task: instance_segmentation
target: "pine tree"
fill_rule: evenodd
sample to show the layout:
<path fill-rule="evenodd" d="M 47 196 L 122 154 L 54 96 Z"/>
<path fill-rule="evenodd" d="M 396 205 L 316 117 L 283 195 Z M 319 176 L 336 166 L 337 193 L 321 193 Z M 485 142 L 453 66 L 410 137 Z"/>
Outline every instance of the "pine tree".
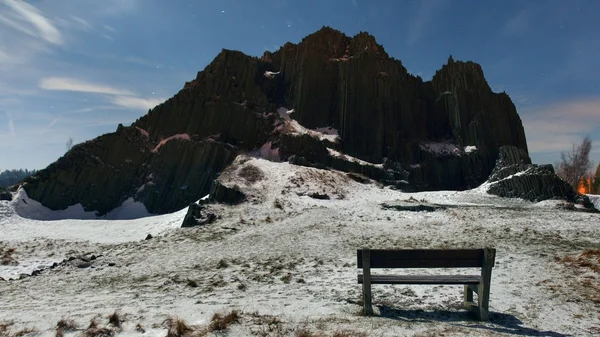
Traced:
<path fill-rule="evenodd" d="M 595 175 L 593 179 L 592 189 L 592 193 L 596 194 L 600 194 L 600 163 L 599 163 L 596 170 Z"/>

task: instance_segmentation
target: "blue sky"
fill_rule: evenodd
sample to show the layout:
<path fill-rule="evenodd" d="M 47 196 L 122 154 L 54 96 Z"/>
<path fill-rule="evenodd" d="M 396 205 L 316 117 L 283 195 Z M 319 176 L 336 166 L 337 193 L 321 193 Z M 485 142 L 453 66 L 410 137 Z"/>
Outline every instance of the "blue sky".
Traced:
<path fill-rule="evenodd" d="M 529 149 L 535 163 L 553 163 L 558 160 L 561 151 L 569 150 L 587 134 L 594 140 L 592 157 L 597 164 L 600 160 L 600 33 L 600 2 L 593 0 L 498 1 L 436 0 L 413 1 L 383 0 L 221 0 L 217 1 L 149 0 L 40 0 L 34 1 L 0 0 L 0 168 L 43 168 L 64 154 L 66 141 L 71 137 L 78 143 L 115 130 L 119 122 L 127 126 L 156 104 L 173 95 L 224 48 L 240 50 L 250 55 L 259 56 L 266 50 L 275 50 L 287 41 L 296 42 L 327 24 L 351 36 L 363 30 L 371 33 L 390 55 L 401 60 L 411 73 L 430 79 L 451 54 L 455 60 L 472 60 L 481 64 L 489 84 L 494 91 L 506 91 L 512 98 L 524 123 Z"/>

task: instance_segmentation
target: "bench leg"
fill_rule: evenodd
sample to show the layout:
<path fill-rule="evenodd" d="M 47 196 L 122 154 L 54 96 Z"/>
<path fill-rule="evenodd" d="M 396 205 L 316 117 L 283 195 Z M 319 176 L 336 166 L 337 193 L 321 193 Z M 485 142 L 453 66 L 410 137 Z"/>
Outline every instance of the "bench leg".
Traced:
<path fill-rule="evenodd" d="M 371 286 L 370 282 L 365 282 L 365 279 L 363 279 L 363 314 L 366 316 L 372 316 L 373 314 L 372 303 L 371 290 Z"/>
<path fill-rule="evenodd" d="M 470 309 L 473 304 L 473 290 L 468 286 L 470 285 L 464 285 L 464 306 L 469 309 Z"/>
<path fill-rule="evenodd" d="M 370 260 L 370 250 L 367 248 L 365 248 L 362 255 L 363 259 L 362 264 L 363 262 L 363 315 L 368 316 L 374 315 L 373 314 L 372 304 L 371 289 Z"/>
<path fill-rule="evenodd" d="M 482 279 L 480 283 L 478 289 L 478 293 L 479 319 L 482 321 L 488 321 L 489 307 L 489 300 L 492 268 L 494 263 L 495 257 L 495 251 L 489 248 L 484 248 L 484 262 L 482 268 Z"/>

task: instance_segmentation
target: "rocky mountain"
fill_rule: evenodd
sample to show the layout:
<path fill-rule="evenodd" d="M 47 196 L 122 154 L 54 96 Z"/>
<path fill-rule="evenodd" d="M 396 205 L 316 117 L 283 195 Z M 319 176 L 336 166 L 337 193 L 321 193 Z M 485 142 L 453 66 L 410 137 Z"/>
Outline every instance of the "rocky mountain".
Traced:
<path fill-rule="evenodd" d="M 407 190 L 464 189 L 475 187 L 485 181 L 493 170 L 501 146 L 512 146 L 527 153 L 525 134 L 515 107 L 507 94 L 492 92 L 478 63 L 449 60 L 428 82 L 409 74 L 401 62 L 390 57 L 371 35 L 364 33 L 349 37 L 334 29 L 325 27 L 296 44 L 287 43 L 276 52 L 265 52 L 262 57 L 251 57 L 238 51 L 222 50 L 211 63 L 173 97 L 149 111 L 130 126 L 119 125 L 116 131 L 78 145 L 54 163 L 25 181 L 24 187 L 29 196 L 52 209 L 61 209 L 80 202 L 86 210 L 104 214 L 131 197 L 143 202 L 151 213 L 164 213 L 179 209 L 207 194 L 215 177 L 241 152 L 255 151 L 276 160 L 289 160 L 297 164 L 354 172 Z"/>

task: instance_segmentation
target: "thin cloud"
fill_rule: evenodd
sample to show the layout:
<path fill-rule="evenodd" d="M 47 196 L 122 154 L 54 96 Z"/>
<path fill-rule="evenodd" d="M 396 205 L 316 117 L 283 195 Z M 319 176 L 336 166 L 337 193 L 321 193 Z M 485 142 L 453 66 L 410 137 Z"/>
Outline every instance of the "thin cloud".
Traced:
<path fill-rule="evenodd" d="M 412 46 L 418 42 L 426 33 L 426 28 L 430 26 L 435 16 L 435 12 L 439 9 L 444 5 L 444 0 L 430 0 L 420 2 L 420 5 L 416 15 L 410 23 L 407 41 L 407 46 Z"/>
<path fill-rule="evenodd" d="M 83 92 L 117 95 L 133 95 L 133 93 L 129 91 L 105 85 L 87 82 L 72 78 L 60 77 L 52 77 L 50 78 L 45 78 L 40 81 L 38 85 L 41 89 L 50 90 Z"/>
<path fill-rule="evenodd" d="M 107 30 L 114 33 L 115 31 L 116 33 L 116 29 L 111 26 L 104 24 L 102 27 L 106 30 Z"/>
<path fill-rule="evenodd" d="M 83 19 L 77 16 L 71 16 L 71 19 L 77 23 L 80 27 L 81 28 L 86 31 L 90 31 L 92 29 L 92 25 L 90 23 Z"/>
<path fill-rule="evenodd" d="M 47 42 L 58 45 L 65 43 L 60 32 L 50 20 L 43 16 L 41 12 L 35 7 L 23 1 L 10 1 L 1 1 L 4 5 L 9 7 L 8 11 L 4 10 L 0 11 L 0 21 L 9 26 L 24 33 L 34 37 L 40 37 Z"/>
<path fill-rule="evenodd" d="M 502 28 L 501 33 L 508 36 L 520 35 L 524 32 L 529 29 L 530 16 L 530 12 L 526 9 L 522 9 L 509 19 L 505 23 Z"/>
<path fill-rule="evenodd" d="M 118 106 L 131 109 L 137 109 L 146 110 L 151 109 L 164 101 L 164 99 L 147 98 L 143 98 L 132 96 L 116 96 L 111 99 L 112 103 Z"/>
<path fill-rule="evenodd" d="M 589 134 L 594 130 L 595 126 L 600 124 L 600 98 L 592 98 L 594 99 L 564 102 L 527 111 L 520 113 L 526 133 L 528 141 L 528 148 L 531 153 L 552 152 L 558 153 L 570 149 L 572 145 L 580 142 L 583 135 Z"/>

